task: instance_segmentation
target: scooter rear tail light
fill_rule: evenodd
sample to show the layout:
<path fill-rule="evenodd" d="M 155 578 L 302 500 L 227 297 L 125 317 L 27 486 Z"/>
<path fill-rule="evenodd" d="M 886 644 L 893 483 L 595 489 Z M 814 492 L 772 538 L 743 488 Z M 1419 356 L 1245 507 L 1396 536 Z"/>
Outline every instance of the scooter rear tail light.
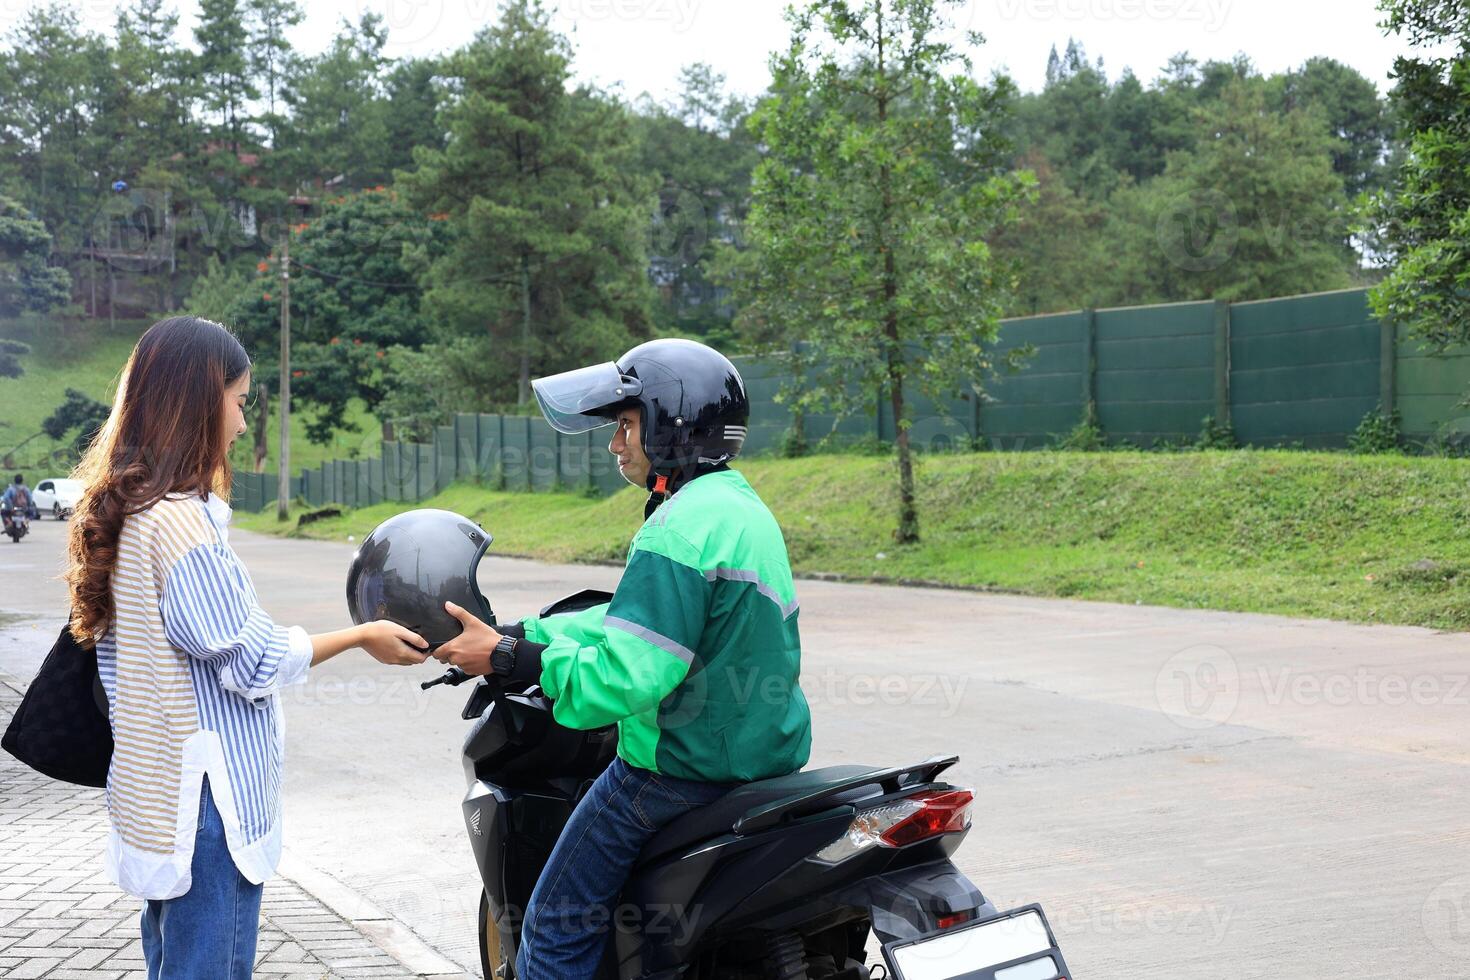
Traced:
<path fill-rule="evenodd" d="M 968 812 L 973 796 L 969 790 L 960 789 L 948 791 L 922 794 L 916 799 L 923 804 L 922 808 L 881 833 L 882 840 L 890 846 L 903 846 L 925 838 L 953 831 L 963 830 L 968 825 Z"/>
<path fill-rule="evenodd" d="M 968 789 L 929 791 L 857 813 L 844 834 L 814 854 L 817 860 L 835 864 L 873 847 L 901 847 L 933 836 L 965 829 L 969 821 L 968 810 L 974 796 Z"/>

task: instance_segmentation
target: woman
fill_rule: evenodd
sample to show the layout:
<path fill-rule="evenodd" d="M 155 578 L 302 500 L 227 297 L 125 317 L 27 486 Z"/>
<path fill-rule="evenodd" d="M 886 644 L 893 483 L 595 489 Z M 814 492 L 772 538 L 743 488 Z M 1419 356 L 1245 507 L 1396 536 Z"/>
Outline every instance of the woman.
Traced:
<path fill-rule="evenodd" d="M 126 366 L 109 418 L 74 474 L 87 485 L 68 534 L 73 635 L 96 646 L 99 671 L 109 702 L 115 745 L 106 793 L 111 827 L 106 857 L 107 872 L 120 888 L 147 901 L 142 916 L 142 941 L 150 980 L 247 980 L 253 967 L 262 884 L 274 872 L 280 853 L 282 730 L 278 690 L 303 680 L 308 668 L 355 646 L 388 665 L 421 663 L 425 644 L 418 635 L 386 620 L 312 637 L 299 627 L 277 627 L 259 606 L 248 574 L 227 542 L 229 447 L 246 428 L 243 411 L 250 388 L 250 361 L 236 338 L 218 323 L 183 315 L 158 322 L 142 335 Z"/>

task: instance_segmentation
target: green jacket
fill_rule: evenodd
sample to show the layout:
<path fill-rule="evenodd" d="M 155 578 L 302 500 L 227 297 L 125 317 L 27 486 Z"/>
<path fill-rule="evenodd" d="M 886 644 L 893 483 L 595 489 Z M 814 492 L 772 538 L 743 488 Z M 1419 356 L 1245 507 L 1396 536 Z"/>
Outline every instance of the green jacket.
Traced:
<path fill-rule="evenodd" d="M 527 640 L 548 645 L 541 657 L 540 686 L 554 702 L 554 718 L 566 727 L 589 729 L 617 723 L 620 756 L 630 765 L 676 777 L 709 781 L 749 781 L 795 772 L 809 759 L 811 714 L 798 683 L 800 664 L 797 603 L 784 540 L 775 519 L 745 479 L 735 470 L 722 470 L 702 475 L 682 487 L 649 517 L 631 543 L 625 572 L 610 603 L 575 614 L 524 620 Z"/>

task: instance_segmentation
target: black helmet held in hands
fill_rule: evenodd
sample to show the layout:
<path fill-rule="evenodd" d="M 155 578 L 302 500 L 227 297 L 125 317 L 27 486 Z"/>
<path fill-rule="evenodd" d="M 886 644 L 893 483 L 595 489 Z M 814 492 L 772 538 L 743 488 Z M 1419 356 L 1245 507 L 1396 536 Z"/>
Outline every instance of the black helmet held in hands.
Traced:
<path fill-rule="evenodd" d="M 347 601 L 354 624 L 387 619 L 413 630 L 429 643 L 431 651 L 461 633 L 461 623 L 443 609 L 445 601 L 452 601 L 492 626 L 497 620 L 477 585 L 476 568 L 493 537 L 470 519 L 446 510 L 418 509 L 397 515 L 381 523 L 363 540 L 352 561 L 347 580 Z"/>
<path fill-rule="evenodd" d="M 729 461 L 739 453 L 747 433 L 749 405 L 743 380 L 732 362 L 716 350 L 694 341 L 672 338 L 649 341 L 633 348 L 616 361 L 587 367 L 532 381 L 533 389 L 547 422 L 562 433 L 575 433 L 612 423 L 621 408 L 637 405 L 641 411 L 642 448 L 651 462 L 650 489 L 657 477 L 684 479 Z"/>

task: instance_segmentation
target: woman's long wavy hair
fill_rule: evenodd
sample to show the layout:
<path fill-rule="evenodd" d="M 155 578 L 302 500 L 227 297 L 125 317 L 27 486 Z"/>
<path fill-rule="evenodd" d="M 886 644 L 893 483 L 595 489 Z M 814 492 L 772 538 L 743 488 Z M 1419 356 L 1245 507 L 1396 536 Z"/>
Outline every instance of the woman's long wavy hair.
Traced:
<path fill-rule="evenodd" d="M 199 317 L 177 316 L 156 322 L 140 337 L 121 376 L 111 413 L 72 475 L 85 485 L 69 530 L 67 578 L 72 601 L 71 630 L 78 641 L 91 646 L 108 631 L 114 616 L 111 581 L 125 518 L 150 507 L 169 492 L 228 495 L 232 477 L 224 426 L 225 389 L 249 371 L 250 361 L 238 339 L 223 325 Z"/>

